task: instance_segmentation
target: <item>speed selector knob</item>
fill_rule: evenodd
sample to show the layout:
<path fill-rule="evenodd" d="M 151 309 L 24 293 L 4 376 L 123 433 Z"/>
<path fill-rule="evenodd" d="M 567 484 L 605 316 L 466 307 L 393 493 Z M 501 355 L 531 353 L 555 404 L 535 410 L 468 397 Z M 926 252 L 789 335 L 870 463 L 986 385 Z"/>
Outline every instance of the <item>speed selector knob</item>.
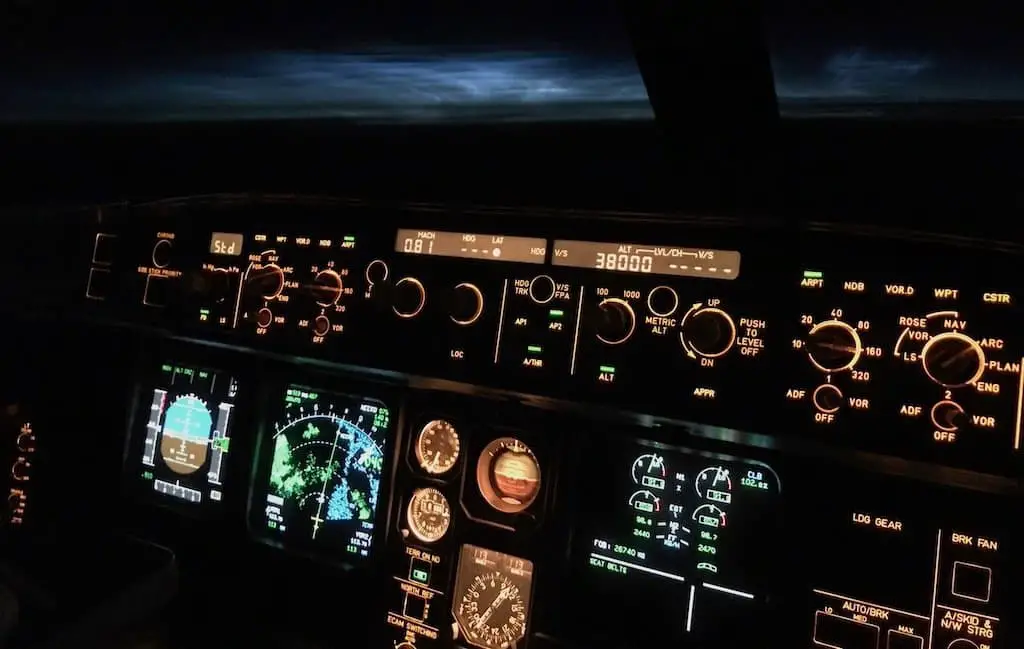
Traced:
<path fill-rule="evenodd" d="M 481 317 L 484 309 L 484 298 L 482 292 L 476 285 L 464 282 L 455 286 L 453 291 L 450 318 L 456 325 L 465 326 L 473 324 Z"/>
<path fill-rule="evenodd" d="M 815 389 L 812 395 L 812 400 L 816 409 L 822 413 L 831 414 L 836 412 L 841 408 L 842 404 L 843 395 L 839 388 L 831 384 L 824 384 Z"/>
<path fill-rule="evenodd" d="M 623 299 L 617 298 L 606 298 L 598 306 L 598 316 L 596 324 L 597 338 L 602 342 L 609 345 L 618 345 L 628 340 L 635 331 L 636 323 L 635 313 L 631 305 Z"/>
<path fill-rule="evenodd" d="M 984 350 L 975 340 L 959 332 L 946 332 L 929 339 L 921 351 L 922 365 L 927 376 L 934 382 L 946 387 L 960 387 L 973 384 L 979 380 L 984 372 L 986 361 Z"/>
<path fill-rule="evenodd" d="M 714 307 L 699 308 L 696 304 L 694 310 L 688 313 L 681 324 L 680 339 L 684 347 L 695 354 L 707 358 L 715 358 L 726 354 L 735 344 L 737 334 L 735 324 L 731 316 L 721 309 Z"/>
<path fill-rule="evenodd" d="M 392 309 L 397 316 L 407 319 L 417 316 L 425 306 L 426 292 L 424 285 L 417 279 L 412 277 L 405 277 L 400 279 L 394 284 Z"/>

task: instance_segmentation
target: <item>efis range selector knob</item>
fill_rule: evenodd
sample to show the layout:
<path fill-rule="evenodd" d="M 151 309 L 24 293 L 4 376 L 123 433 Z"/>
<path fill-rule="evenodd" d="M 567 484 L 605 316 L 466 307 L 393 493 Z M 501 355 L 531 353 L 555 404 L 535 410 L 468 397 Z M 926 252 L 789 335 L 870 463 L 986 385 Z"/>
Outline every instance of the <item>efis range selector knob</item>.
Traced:
<path fill-rule="evenodd" d="M 395 282 L 392 293 L 392 308 L 394 313 L 401 318 L 407 319 L 415 317 L 423 310 L 426 300 L 426 291 L 424 286 L 418 279 L 411 277 L 404 277 Z"/>
<path fill-rule="evenodd" d="M 598 304 L 598 315 L 596 324 L 597 338 L 602 342 L 608 345 L 617 345 L 625 342 L 633 335 L 636 325 L 636 318 L 634 310 L 630 304 L 621 298 L 607 298 Z"/>
<path fill-rule="evenodd" d="M 475 284 L 463 282 L 454 287 L 451 299 L 452 300 L 450 318 L 454 323 L 460 326 L 473 325 L 481 316 L 484 309 L 484 298 L 480 289 Z"/>
<path fill-rule="evenodd" d="M 686 349 L 696 355 L 706 358 L 716 358 L 722 356 L 732 349 L 736 341 L 737 333 L 735 324 L 731 316 L 720 308 L 714 307 L 702 307 L 698 304 L 685 316 L 681 325 L 680 338 L 681 342 Z"/>
<path fill-rule="evenodd" d="M 324 307 L 329 307 L 337 304 L 343 293 L 343 283 L 339 274 L 335 270 L 328 269 L 322 270 L 316 274 L 310 287 L 310 292 L 318 305 Z"/>

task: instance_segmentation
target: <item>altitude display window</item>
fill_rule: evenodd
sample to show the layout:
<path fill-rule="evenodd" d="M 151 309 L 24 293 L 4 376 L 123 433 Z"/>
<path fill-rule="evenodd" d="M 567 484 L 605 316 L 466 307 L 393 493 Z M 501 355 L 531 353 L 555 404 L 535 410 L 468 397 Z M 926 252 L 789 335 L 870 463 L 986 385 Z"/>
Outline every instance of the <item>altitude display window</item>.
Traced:
<path fill-rule="evenodd" d="M 260 447 L 250 513 L 250 527 L 263 539 L 292 550 L 354 560 L 369 557 L 374 538 L 388 438 L 392 428 L 391 409 L 378 399 L 332 393 L 294 385 L 287 388 L 275 419 L 267 427 Z"/>
<path fill-rule="evenodd" d="M 145 387 L 131 437 L 126 469 L 134 489 L 139 493 L 160 502 L 178 504 L 200 511 L 218 507 L 223 500 L 227 458 L 230 448 L 230 438 L 235 415 L 235 398 L 239 387 L 235 379 L 219 371 L 180 364 L 164 363 Z"/>

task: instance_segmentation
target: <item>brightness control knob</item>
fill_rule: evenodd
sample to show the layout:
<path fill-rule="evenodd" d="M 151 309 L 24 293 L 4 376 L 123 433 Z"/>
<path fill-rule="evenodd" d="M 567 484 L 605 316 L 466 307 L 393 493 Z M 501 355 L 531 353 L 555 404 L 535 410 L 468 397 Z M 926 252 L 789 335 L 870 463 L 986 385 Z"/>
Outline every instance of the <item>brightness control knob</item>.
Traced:
<path fill-rule="evenodd" d="M 921 352 L 922 366 L 927 376 L 933 381 L 945 387 L 961 387 L 976 383 L 984 373 L 986 358 L 983 348 L 973 339 L 959 332 L 945 332 L 928 340 Z"/>
<path fill-rule="evenodd" d="M 460 326 L 468 326 L 474 324 L 481 316 L 484 309 L 484 298 L 480 289 L 474 284 L 464 282 L 455 286 L 453 291 L 450 317 L 451 321 Z"/>
<path fill-rule="evenodd" d="M 812 393 L 812 401 L 816 409 L 820 412 L 827 414 L 832 414 L 838 412 L 842 405 L 843 395 L 840 389 L 834 385 L 830 384 L 822 384 Z"/>
<path fill-rule="evenodd" d="M 405 277 L 398 280 L 393 286 L 393 304 L 392 308 L 395 314 L 401 318 L 406 319 L 413 318 L 420 314 L 425 305 L 426 299 L 426 291 L 424 286 L 418 279 L 411 277 Z"/>
<path fill-rule="evenodd" d="M 846 371 L 854 367 L 859 360 L 863 352 L 863 348 L 860 336 L 856 329 L 844 322 L 836 320 L 829 320 L 814 325 L 808 334 L 806 345 L 806 350 L 810 361 L 815 367 L 824 372 L 831 373 Z"/>
<path fill-rule="evenodd" d="M 735 324 L 731 316 L 723 310 L 716 307 L 703 307 L 699 304 L 695 304 L 683 319 L 681 325 L 680 340 L 689 355 L 707 358 L 716 358 L 722 356 L 732 349 L 736 341 L 737 333 Z"/>
<path fill-rule="evenodd" d="M 340 299 L 343 293 L 343 285 L 341 277 L 336 271 L 328 269 L 318 272 L 314 278 L 310 289 L 318 305 L 324 307 L 329 307 L 335 305 Z"/>
<path fill-rule="evenodd" d="M 598 306 L 598 316 L 596 324 L 597 338 L 602 342 L 608 345 L 618 345 L 625 342 L 633 335 L 636 325 L 636 318 L 634 310 L 630 304 L 621 298 L 606 298 Z"/>

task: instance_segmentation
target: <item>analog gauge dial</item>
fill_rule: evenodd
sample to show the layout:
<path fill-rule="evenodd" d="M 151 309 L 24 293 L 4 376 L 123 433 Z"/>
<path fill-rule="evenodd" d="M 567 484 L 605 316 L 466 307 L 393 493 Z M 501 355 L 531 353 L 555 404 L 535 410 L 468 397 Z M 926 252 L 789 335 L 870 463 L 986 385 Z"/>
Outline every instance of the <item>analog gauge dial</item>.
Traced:
<path fill-rule="evenodd" d="M 451 522 L 451 512 L 449 502 L 442 492 L 434 488 L 429 487 L 419 489 L 414 492 L 409 502 L 407 510 L 407 524 L 412 535 L 417 539 L 425 543 L 433 543 L 438 541 L 446 534 Z"/>
<path fill-rule="evenodd" d="M 470 645 L 484 649 L 507 649 L 513 647 L 526 635 L 533 567 L 530 561 L 478 547 L 467 545 L 462 548 L 453 604 L 453 613 L 457 623 L 459 635 Z"/>
<path fill-rule="evenodd" d="M 425 425 L 421 430 L 416 440 L 415 447 L 416 460 L 421 469 L 430 475 L 443 475 L 454 468 L 458 460 L 460 452 L 460 438 L 454 426 L 445 420 L 434 420 Z"/>
<path fill-rule="evenodd" d="M 495 439 L 482 452 L 477 463 L 476 478 L 479 491 L 489 505 L 499 512 L 511 514 L 522 512 L 531 506 L 540 492 L 541 472 L 539 462 L 530 448 L 517 439 L 510 437 Z"/>

